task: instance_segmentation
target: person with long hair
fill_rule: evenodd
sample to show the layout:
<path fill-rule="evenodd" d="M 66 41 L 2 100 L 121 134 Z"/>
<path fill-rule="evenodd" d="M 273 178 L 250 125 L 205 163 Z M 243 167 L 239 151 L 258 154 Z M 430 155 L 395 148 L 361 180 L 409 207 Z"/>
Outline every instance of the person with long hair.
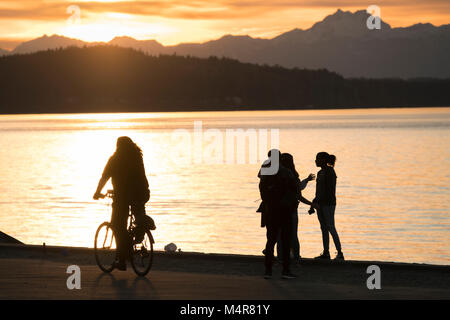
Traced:
<path fill-rule="evenodd" d="M 258 174 L 260 180 L 259 187 L 261 198 L 263 201 L 260 207 L 263 214 L 264 223 L 267 230 L 267 240 L 264 252 L 265 256 L 264 265 L 265 263 L 265 271 L 264 278 L 268 279 L 272 278 L 272 268 L 274 247 L 277 242 L 279 235 L 287 245 L 283 247 L 282 279 L 292 279 L 297 277 L 291 272 L 289 259 L 291 224 L 292 217 L 291 216 L 292 208 L 298 204 L 297 200 L 287 196 L 290 190 L 297 189 L 296 181 L 293 173 L 279 163 L 280 157 L 280 152 L 276 149 L 271 149 L 268 155 L 269 159 L 264 162 Z M 263 168 L 275 167 L 274 172 L 263 172 Z"/>
<path fill-rule="evenodd" d="M 314 206 L 312 202 L 303 197 L 301 190 L 303 190 L 308 182 L 313 179 L 313 175 L 309 175 L 307 179 L 301 180 L 297 171 L 295 167 L 294 160 L 292 155 L 288 153 L 282 153 L 281 155 L 280 162 L 282 166 L 290 170 L 294 174 L 296 181 L 296 188 L 290 191 L 291 193 L 291 197 L 295 197 L 297 201 L 297 206 L 292 207 L 291 213 L 291 222 L 290 243 L 289 245 L 294 257 L 294 260 L 298 262 L 300 259 L 300 244 L 298 238 L 298 201 L 299 201 L 308 205 L 313 205 Z M 285 245 L 280 237 L 277 243 L 277 257 L 282 258 L 283 247 Z"/>
<path fill-rule="evenodd" d="M 118 261 L 114 262 L 119 270 L 126 270 L 126 261 L 129 255 L 130 241 L 127 230 L 127 221 L 130 208 L 138 224 L 145 215 L 145 203 L 150 199 L 150 193 L 148 181 L 146 177 L 143 161 L 142 150 L 128 137 L 124 136 L 117 139 L 116 150 L 114 154 L 110 157 L 105 167 L 102 175 L 99 181 L 97 189 L 93 197 L 96 200 L 102 196 L 101 192 L 107 181 L 111 178 L 114 191 L 111 222 L 116 236 L 118 256 Z"/>
<path fill-rule="evenodd" d="M 322 169 L 317 173 L 316 188 L 316 194 L 313 203 L 318 205 L 317 214 L 322 233 L 323 251 L 316 259 L 330 259 L 329 246 L 329 234 L 331 234 L 337 251 L 337 254 L 334 260 L 344 260 L 344 258 L 338 233 L 335 226 L 336 190 L 336 183 L 337 177 L 334 169 L 336 157 L 325 152 L 319 152 L 316 156 L 315 164 Z"/>

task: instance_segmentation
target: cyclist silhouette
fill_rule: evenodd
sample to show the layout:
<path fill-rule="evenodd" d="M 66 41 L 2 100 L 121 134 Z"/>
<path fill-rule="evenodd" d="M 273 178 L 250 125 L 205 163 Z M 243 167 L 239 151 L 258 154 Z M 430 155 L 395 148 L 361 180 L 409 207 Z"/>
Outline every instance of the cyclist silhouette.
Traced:
<path fill-rule="evenodd" d="M 109 179 L 111 178 L 114 191 L 111 222 L 115 232 L 117 243 L 118 261 L 115 262 L 115 267 L 120 270 L 126 270 L 126 261 L 129 256 L 130 239 L 127 230 L 127 221 L 130 208 L 138 225 L 142 222 L 145 216 L 145 203 L 150 199 L 150 193 L 148 181 L 146 177 L 143 161 L 142 150 L 128 137 L 124 136 L 117 139 L 116 151 L 109 159 L 104 169 L 102 176 L 99 181 L 97 189 L 93 197 L 96 200 L 102 197 L 101 191 Z"/>

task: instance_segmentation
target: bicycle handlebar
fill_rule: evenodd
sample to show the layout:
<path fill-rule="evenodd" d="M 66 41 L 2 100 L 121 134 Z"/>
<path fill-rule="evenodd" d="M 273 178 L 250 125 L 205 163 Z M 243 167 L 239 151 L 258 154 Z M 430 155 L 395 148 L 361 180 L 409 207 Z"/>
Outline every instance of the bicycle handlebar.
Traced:
<path fill-rule="evenodd" d="M 110 189 L 111 190 L 107 190 L 106 194 L 101 194 L 101 192 L 98 196 L 99 199 L 103 199 L 107 197 L 112 198 L 114 197 L 114 190 Z"/>

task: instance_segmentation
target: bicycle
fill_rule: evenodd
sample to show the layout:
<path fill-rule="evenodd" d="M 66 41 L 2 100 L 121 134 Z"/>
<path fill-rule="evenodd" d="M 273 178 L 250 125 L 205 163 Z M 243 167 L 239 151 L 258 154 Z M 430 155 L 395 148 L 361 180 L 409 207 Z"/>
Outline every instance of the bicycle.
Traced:
<path fill-rule="evenodd" d="M 137 228 L 134 217 L 129 211 L 128 218 L 128 225 L 127 229 L 131 245 L 129 249 L 131 266 L 137 275 L 144 276 L 150 271 L 153 261 L 153 249 L 154 239 L 149 228 L 146 228 L 142 241 L 136 240 Z M 95 236 L 94 249 L 96 262 L 102 271 L 109 273 L 113 271 L 118 257 L 116 244 L 113 227 L 110 222 L 106 221 L 98 226 Z M 106 194 L 101 196 L 101 198 L 113 198 L 114 196 L 113 190 L 109 190 Z"/>

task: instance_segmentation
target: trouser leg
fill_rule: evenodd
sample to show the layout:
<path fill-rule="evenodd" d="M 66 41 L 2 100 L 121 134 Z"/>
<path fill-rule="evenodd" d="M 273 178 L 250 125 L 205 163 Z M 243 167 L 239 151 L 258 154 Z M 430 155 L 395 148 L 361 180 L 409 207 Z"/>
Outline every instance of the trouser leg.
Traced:
<path fill-rule="evenodd" d="M 324 252 L 329 252 L 329 233 L 324 215 L 323 209 L 322 207 L 317 210 L 317 216 L 319 220 L 322 234 L 323 248 Z"/>
<path fill-rule="evenodd" d="M 289 244 L 289 252 L 288 250 L 289 256 L 288 254 L 289 258 L 291 250 L 295 259 L 298 259 L 300 255 L 300 247 L 298 237 L 298 216 L 297 211 L 295 211 L 290 218 L 291 218 L 291 220 L 286 222 L 290 224 L 290 233 L 288 242 Z M 278 259 L 283 259 L 284 253 L 283 255 L 284 249 L 282 237 L 280 232 L 278 236 L 277 245 L 277 255 Z"/>
<path fill-rule="evenodd" d="M 129 236 L 127 230 L 128 214 L 129 210 L 129 205 L 126 203 L 115 202 L 113 204 L 112 217 L 111 222 L 114 229 L 116 240 L 117 249 L 119 261 L 125 261 L 128 257 L 129 253 L 130 241 Z"/>
<path fill-rule="evenodd" d="M 138 243 L 142 241 L 144 238 L 146 229 L 145 226 L 145 219 L 144 221 L 145 213 L 145 202 L 133 202 L 131 205 L 131 211 L 134 217 L 136 226 L 134 236 L 134 240 L 133 238 L 134 243 Z"/>
<path fill-rule="evenodd" d="M 287 218 L 281 225 L 281 237 L 283 245 L 282 249 L 283 271 L 288 272 L 289 272 L 290 255 L 290 251 L 291 245 L 290 246 L 291 234 L 292 230 L 291 229 L 291 217 Z"/>
<path fill-rule="evenodd" d="M 293 253 L 295 259 L 299 259 L 300 255 L 300 245 L 298 237 L 298 213 L 296 212 L 292 215 L 291 234 L 291 249 Z"/>
<path fill-rule="evenodd" d="M 283 253 L 282 255 L 283 249 L 283 245 L 281 237 L 281 232 L 279 232 L 277 238 L 276 246 L 277 256 L 278 259 L 282 259 Z"/>
<path fill-rule="evenodd" d="M 143 223 L 143 221 L 142 220 L 146 213 L 145 208 L 145 202 L 133 202 L 131 205 L 131 211 L 135 219 L 137 225 L 139 225 Z"/>
<path fill-rule="evenodd" d="M 267 271 L 271 271 L 272 269 L 272 265 L 274 249 L 275 243 L 277 242 L 279 230 L 279 226 L 273 223 L 270 223 L 266 225 L 267 231 L 267 239 L 265 251 L 265 266 Z"/>
<path fill-rule="evenodd" d="M 341 245 L 338 233 L 337 232 L 335 225 L 335 221 L 334 217 L 335 211 L 335 206 L 324 206 L 323 211 L 323 213 L 328 231 L 332 236 L 337 252 L 341 252 Z"/>

